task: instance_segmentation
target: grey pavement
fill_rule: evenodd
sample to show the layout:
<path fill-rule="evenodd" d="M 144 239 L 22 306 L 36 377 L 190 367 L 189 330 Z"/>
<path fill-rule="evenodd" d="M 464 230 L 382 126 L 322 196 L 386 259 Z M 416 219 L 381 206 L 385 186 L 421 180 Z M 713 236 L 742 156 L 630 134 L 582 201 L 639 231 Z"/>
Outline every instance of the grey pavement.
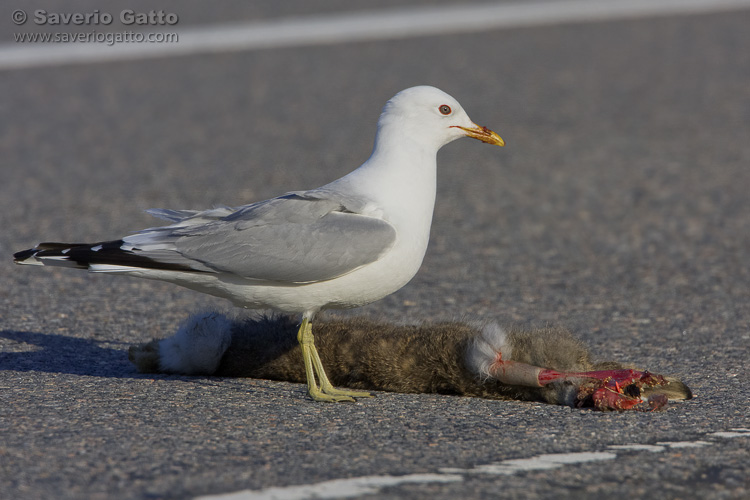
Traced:
<path fill-rule="evenodd" d="M 184 498 L 244 490 L 277 491 L 281 498 L 299 498 L 291 487 L 373 476 L 405 476 L 401 483 L 372 489 L 366 498 L 750 498 L 750 434 L 748 356 L 750 338 L 750 11 L 512 29 L 457 35 L 5 71 L 1 73 L 0 292 L 0 498 Z M 564 325 L 576 332 L 601 359 L 614 359 L 685 378 L 698 397 L 659 413 L 599 413 L 532 403 L 491 401 L 450 396 L 385 394 L 354 404 L 325 405 L 308 401 L 302 385 L 257 380 L 138 375 L 127 361 L 127 346 L 171 334 L 188 314 L 208 308 L 230 309 L 227 303 L 167 284 L 56 269 L 14 266 L 10 254 L 43 241 L 91 241 L 115 238 L 159 222 L 142 213 L 147 207 L 204 208 L 216 204 L 237 205 L 323 184 L 348 172 L 368 156 L 380 107 L 398 90 L 426 82 L 457 97 L 474 121 L 497 131 L 508 142 L 504 150 L 465 140 L 448 145 L 439 155 L 438 196 L 430 248 L 418 276 L 398 293 L 353 312 L 398 322 L 481 317 L 524 326 Z M 582 452 L 611 454 L 607 459 L 508 472 L 507 461 Z M 178 10 L 185 24 L 227 21 L 229 14 L 205 15 L 196 3 Z M 273 11 L 240 8 L 236 18 L 274 16 Z M 441 480 L 407 480 L 410 474 L 436 474 Z"/>

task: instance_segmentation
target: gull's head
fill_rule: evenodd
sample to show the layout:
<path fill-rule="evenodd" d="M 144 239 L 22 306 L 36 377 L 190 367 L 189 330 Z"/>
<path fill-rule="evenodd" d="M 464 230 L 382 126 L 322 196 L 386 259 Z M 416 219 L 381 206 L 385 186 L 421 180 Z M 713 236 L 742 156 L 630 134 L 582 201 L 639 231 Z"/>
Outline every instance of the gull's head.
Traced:
<path fill-rule="evenodd" d="M 418 86 L 401 91 L 388 101 L 384 107 L 378 123 L 378 134 L 410 140 L 426 147 L 433 147 L 436 151 L 444 145 L 462 137 L 471 137 L 490 144 L 504 146 L 504 141 L 498 134 L 473 122 L 455 99 L 443 91 L 431 86 Z"/>

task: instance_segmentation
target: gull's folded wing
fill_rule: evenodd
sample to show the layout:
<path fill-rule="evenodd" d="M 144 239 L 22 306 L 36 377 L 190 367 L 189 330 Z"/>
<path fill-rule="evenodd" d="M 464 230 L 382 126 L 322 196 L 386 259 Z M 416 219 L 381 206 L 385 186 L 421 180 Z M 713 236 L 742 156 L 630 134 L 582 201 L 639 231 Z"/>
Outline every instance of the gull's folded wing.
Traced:
<path fill-rule="evenodd" d="M 170 226 L 153 228 L 123 239 L 125 243 L 132 246 L 135 252 L 150 255 L 174 252 L 182 259 L 195 262 L 216 271 L 233 274 L 245 278 L 263 281 L 299 283 L 323 281 L 346 274 L 381 257 L 395 243 L 396 233 L 392 225 L 381 219 L 351 212 L 336 200 L 307 197 L 296 193 L 239 208 L 230 214 L 219 217 L 206 217 L 203 213 L 191 214 L 186 218 Z"/>

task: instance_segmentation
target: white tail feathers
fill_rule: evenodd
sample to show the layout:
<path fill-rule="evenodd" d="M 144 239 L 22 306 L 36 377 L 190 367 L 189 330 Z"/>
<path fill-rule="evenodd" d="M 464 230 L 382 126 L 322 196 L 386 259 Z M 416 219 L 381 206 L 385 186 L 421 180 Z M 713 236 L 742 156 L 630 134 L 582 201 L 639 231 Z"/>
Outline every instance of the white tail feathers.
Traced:
<path fill-rule="evenodd" d="M 181 325 L 176 334 L 159 342 L 159 369 L 164 372 L 191 375 L 208 375 L 215 372 L 225 352 L 231 343 L 232 333 L 232 321 L 224 315 L 215 312 L 192 315 Z"/>
<path fill-rule="evenodd" d="M 124 273 L 136 271 L 143 271 L 143 268 L 135 267 L 131 266 L 108 264 L 90 264 L 88 267 L 89 271 L 93 273 Z"/>
<path fill-rule="evenodd" d="M 507 333 L 497 323 L 491 322 L 478 327 L 480 334 L 475 337 L 468 347 L 466 354 L 466 361 L 467 367 L 479 377 L 484 380 L 492 378 L 491 367 L 497 360 L 500 353 L 502 359 L 507 361 L 512 359 L 512 347 L 509 341 Z"/>

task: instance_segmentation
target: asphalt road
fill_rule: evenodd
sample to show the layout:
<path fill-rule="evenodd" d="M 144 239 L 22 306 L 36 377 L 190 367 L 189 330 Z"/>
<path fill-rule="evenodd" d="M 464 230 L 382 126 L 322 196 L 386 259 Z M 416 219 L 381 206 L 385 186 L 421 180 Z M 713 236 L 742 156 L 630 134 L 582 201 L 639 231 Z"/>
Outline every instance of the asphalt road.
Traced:
<path fill-rule="evenodd" d="M 750 436 L 748 356 L 750 316 L 750 11 L 508 29 L 477 33 L 80 65 L 49 66 L 2 71 L 0 198 L 0 450 L 0 498 L 184 498 L 244 490 L 304 499 L 328 486 L 369 498 L 750 498 Z M 602 358 L 632 362 L 656 372 L 682 375 L 698 397 L 659 413 L 600 413 L 544 405 L 443 396 L 386 394 L 354 404 L 324 405 L 307 401 L 303 386 L 265 381 L 137 375 L 126 359 L 128 345 L 171 334 L 190 312 L 229 305 L 171 285 L 62 270 L 13 266 L 10 254 L 43 241 L 85 241 L 115 238 L 155 223 L 141 211 L 151 207 L 190 208 L 243 204 L 292 190 L 318 186 L 348 172 L 368 156 L 380 107 L 396 91 L 427 82 L 455 95 L 475 122 L 496 130 L 509 144 L 502 150 L 464 139 L 440 152 L 439 189 L 431 244 L 422 269 L 406 288 L 355 312 L 400 322 L 439 318 L 484 317 L 527 326 L 562 324 L 575 331 Z M 186 25 L 252 18 L 248 9 L 206 15 L 204 9 L 188 3 L 178 12 Z M 372 476 L 399 476 L 380 487 Z"/>

